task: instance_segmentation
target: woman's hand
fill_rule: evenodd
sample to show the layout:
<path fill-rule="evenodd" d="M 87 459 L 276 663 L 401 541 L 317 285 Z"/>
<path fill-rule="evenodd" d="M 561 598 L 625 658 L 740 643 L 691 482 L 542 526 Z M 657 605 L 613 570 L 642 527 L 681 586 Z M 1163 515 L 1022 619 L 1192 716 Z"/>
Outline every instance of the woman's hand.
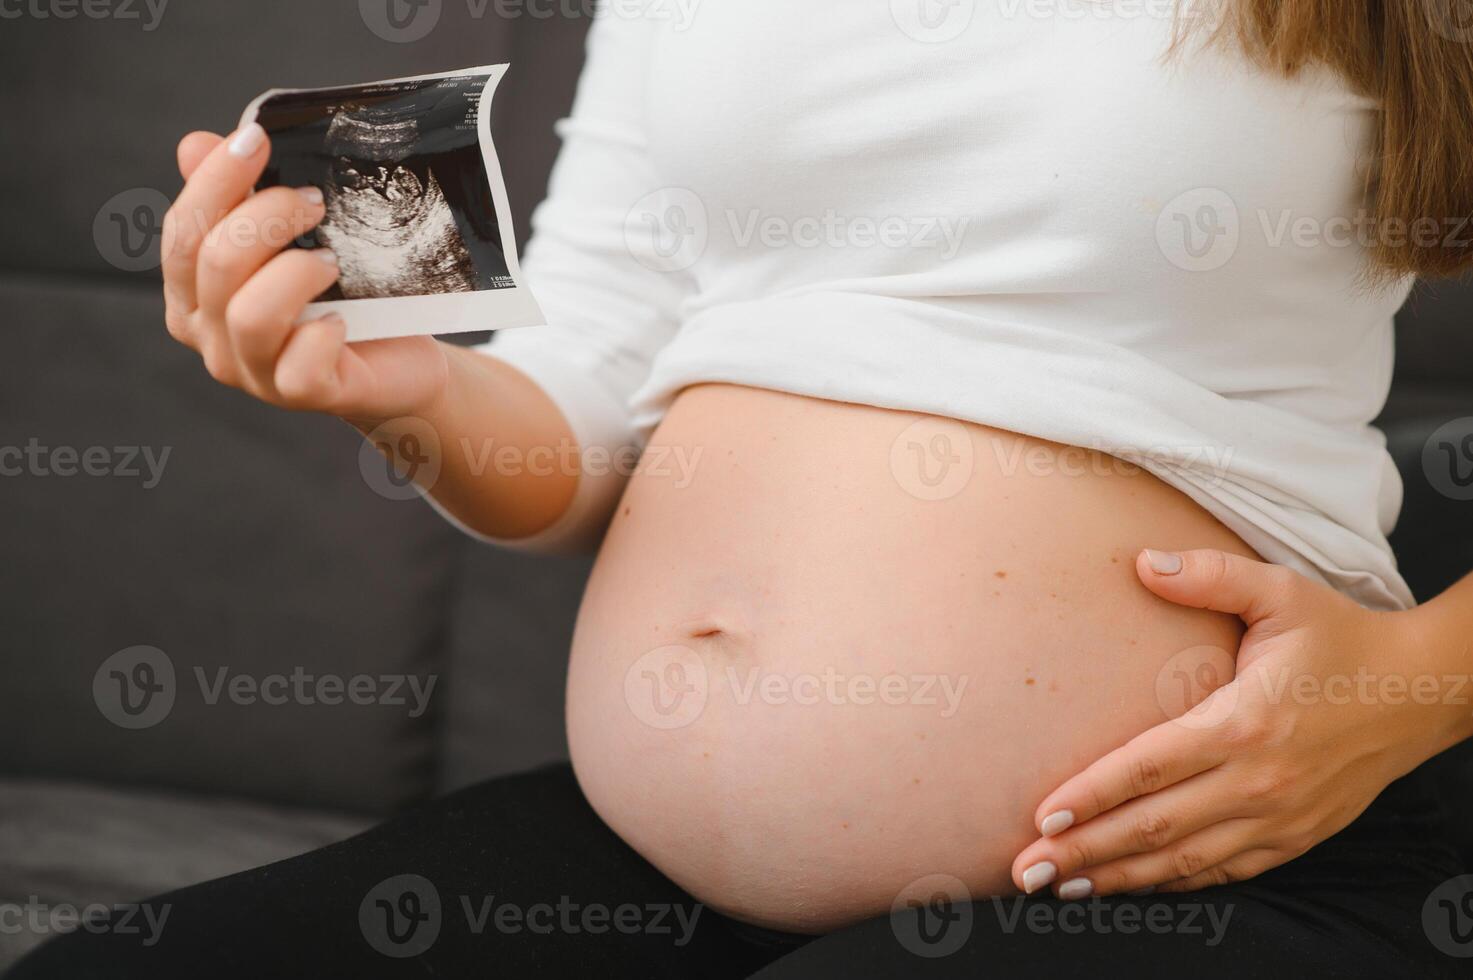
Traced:
<path fill-rule="evenodd" d="M 1137 573 L 1150 590 L 1171 602 L 1239 615 L 1248 626 L 1235 663 L 1222 650 L 1175 658 L 1166 671 L 1183 671 L 1209 693 L 1191 711 L 1146 732 L 1100 760 L 1048 796 L 1034 814 L 1041 838 L 1021 852 L 1011 868 L 1014 884 L 1028 893 L 1050 884 L 1062 899 L 1145 890 L 1186 891 L 1246 879 L 1291 860 L 1347 826 L 1394 780 L 1464 735 L 1468 712 L 1467 669 L 1447 675 L 1430 654 L 1445 643 L 1421 627 L 1417 613 L 1375 613 L 1293 571 L 1216 551 L 1194 551 L 1178 555 L 1147 551 L 1137 559 Z"/>
<path fill-rule="evenodd" d="M 192 133 L 180 143 L 177 160 L 187 183 L 164 220 L 163 269 L 167 328 L 173 337 L 200 353 L 211 377 L 273 404 L 290 409 L 318 411 L 369 422 L 401 416 L 429 414 L 447 384 L 447 356 L 439 342 L 424 336 L 347 345 L 343 320 L 334 316 L 296 326 L 304 307 L 338 278 L 338 265 L 331 251 L 286 248 L 296 238 L 316 226 L 325 216 L 319 189 L 275 187 L 251 193 L 269 158 L 268 137 L 253 123 L 226 140 L 209 133 Z"/>

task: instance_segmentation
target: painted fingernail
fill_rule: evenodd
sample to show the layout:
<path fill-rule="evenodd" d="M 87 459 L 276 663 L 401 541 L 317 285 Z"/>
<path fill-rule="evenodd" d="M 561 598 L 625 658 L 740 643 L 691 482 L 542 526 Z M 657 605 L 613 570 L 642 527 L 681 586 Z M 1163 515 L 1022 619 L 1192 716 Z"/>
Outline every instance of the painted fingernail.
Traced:
<path fill-rule="evenodd" d="M 1058 895 L 1061 900 L 1068 901 L 1076 901 L 1089 897 L 1093 891 L 1092 882 L 1086 878 L 1073 878 L 1060 885 Z"/>
<path fill-rule="evenodd" d="M 307 202 L 312 205 L 319 205 L 323 204 L 324 198 L 323 193 L 319 188 L 312 186 L 297 188 L 297 193 Z"/>
<path fill-rule="evenodd" d="M 337 255 L 333 250 L 326 248 L 313 249 L 311 253 L 321 261 L 329 265 L 336 266 L 340 263 Z"/>
<path fill-rule="evenodd" d="M 1157 574 L 1165 576 L 1175 575 L 1181 572 L 1183 567 L 1183 561 L 1180 555 L 1147 549 L 1145 553 L 1149 564 L 1153 571 Z"/>
<path fill-rule="evenodd" d="M 1023 881 L 1025 893 L 1030 894 L 1049 884 L 1056 878 L 1058 870 L 1055 864 L 1044 860 L 1027 868 L 1023 874 Z"/>
<path fill-rule="evenodd" d="M 240 158 L 248 158 L 254 155 L 266 140 L 266 131 L 257 123 L 251 123 L 241 129 L 233 136 L 228 145 L 228 150 L 231 155 Z"/>
<path fill-rule="evenodd" d="M 1075 818 L 1071 810 L 1065 809 L 1050 814 L 1044 818 L 1040 825 L 1041 834 L 1046 837 L 1058 834 L 1072 826 Z"/>

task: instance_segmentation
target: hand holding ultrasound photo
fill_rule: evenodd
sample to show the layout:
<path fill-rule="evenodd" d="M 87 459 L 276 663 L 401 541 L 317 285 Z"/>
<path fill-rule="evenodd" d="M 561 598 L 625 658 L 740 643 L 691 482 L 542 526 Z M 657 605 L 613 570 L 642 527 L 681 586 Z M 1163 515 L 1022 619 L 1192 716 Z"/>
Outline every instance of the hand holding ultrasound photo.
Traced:
<path fill-rule="evenodd" d="M 279 185 L 319 187 L 324 193 L 326 217 L 300 244 L 330 248 L 339 257 L 340 280 L 304 311 L 303 322 L 335 312 L 345 320 L 350 341 L 422 334 L 441 334 L 542 324 L 539 307 L 521 279 L 507 198 L 489 125 L 492 97 L 508 66 L 498 65 L 349 86 L 315 89 L 272 89 L 251 102 L 240 123 L 258 122 L 271 137 L 271 158 L 256 189 Z"/>

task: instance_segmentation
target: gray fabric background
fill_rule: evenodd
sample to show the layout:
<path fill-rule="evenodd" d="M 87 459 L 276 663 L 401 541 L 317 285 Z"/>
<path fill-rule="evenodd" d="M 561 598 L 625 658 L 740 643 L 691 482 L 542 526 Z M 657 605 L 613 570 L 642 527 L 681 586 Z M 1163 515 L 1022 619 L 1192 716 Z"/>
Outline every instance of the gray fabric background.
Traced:
<path fill-rule="evenodd" d="M 359 437 L 334 420 L 278 412 L 211 382 L 195 357 L 165 336 L 156 270 L 122 270 L 108 202 L 120 193 L 177 193 L 174 145 L 191 128 L 229 132 L 249 99 L 268 87 L 355 82 L 509 60 L 514 64 L 494 103 L 493 121 L 519 234 L 542 191 L 557 146 L 551 123 L 571 104 L 587 21 L 581 17 L 497 16 L 516 7 L 445 2 L 433 31 L 414 43 L 392 43 L 373 33 L 357 2 L 172 2 L 154 31 L 124 19 L 7 19 L 0 33 L 0 115 L 7 133 L 0 171 L 0 205 L 9 233 L 0 236 L 0 318 L 9 343 L 0 364 L 0 446 L 148 446 L 171 450 L 161 483 L 150 491 L 122 478 L 0 477 L 0 622 L 5 625 L 0 658 L 11 682 L 0 687 L 0 773 L 126 782 L 381 814 L 445 786 L 563 756 L 561 708 L 567 639 L 587 564 L 496 553 L 462 538 L 419 501 L 392 502 L 375 495 L 358 470 Z M 208 705 L 198 694 L 193 667 L 261 676 L 279 673 L 436 675 L 440 680 L 425 716 L 380 705 Z M 160 648 L 177 666 L 180 693 L 170 716 L 154 728 L 125 732 L 107 721 L 92 702 L 92 675 L 111 653 L 142 643 Z"/>

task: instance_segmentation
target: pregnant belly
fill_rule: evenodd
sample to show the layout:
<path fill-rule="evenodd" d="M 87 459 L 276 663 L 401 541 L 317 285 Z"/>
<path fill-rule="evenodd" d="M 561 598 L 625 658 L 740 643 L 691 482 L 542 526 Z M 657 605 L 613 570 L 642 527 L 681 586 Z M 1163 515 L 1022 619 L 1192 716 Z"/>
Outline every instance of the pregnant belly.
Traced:
<path fill-rule="evenodd" d="M 768 928 L 817 933 L 884 912 L 918 880 L 939 874 L 960 880 L 974 897 L 1011 893 L 1010 861 L 1034 836 L 1032 813 L 1045 794 L 1104 753 L 1184 709 L 1202 661 L 1220 663 L 1241 636 L 1236 619 L 1167 604 L 1140 586 L 1132 562 L 1141 548 L 1215 547 L 1252 554 L 1240 540 L 1187 498 L 1151 476 L 1108 457 L 954 421 L 730 386 L 702 386 L 684 391 L 655 434 L 607 535 L 579 614 L 568 686 L 568 730 L 574 769 L 591 804 L 618 834 L 675 881 L 716 910 Z"/>

